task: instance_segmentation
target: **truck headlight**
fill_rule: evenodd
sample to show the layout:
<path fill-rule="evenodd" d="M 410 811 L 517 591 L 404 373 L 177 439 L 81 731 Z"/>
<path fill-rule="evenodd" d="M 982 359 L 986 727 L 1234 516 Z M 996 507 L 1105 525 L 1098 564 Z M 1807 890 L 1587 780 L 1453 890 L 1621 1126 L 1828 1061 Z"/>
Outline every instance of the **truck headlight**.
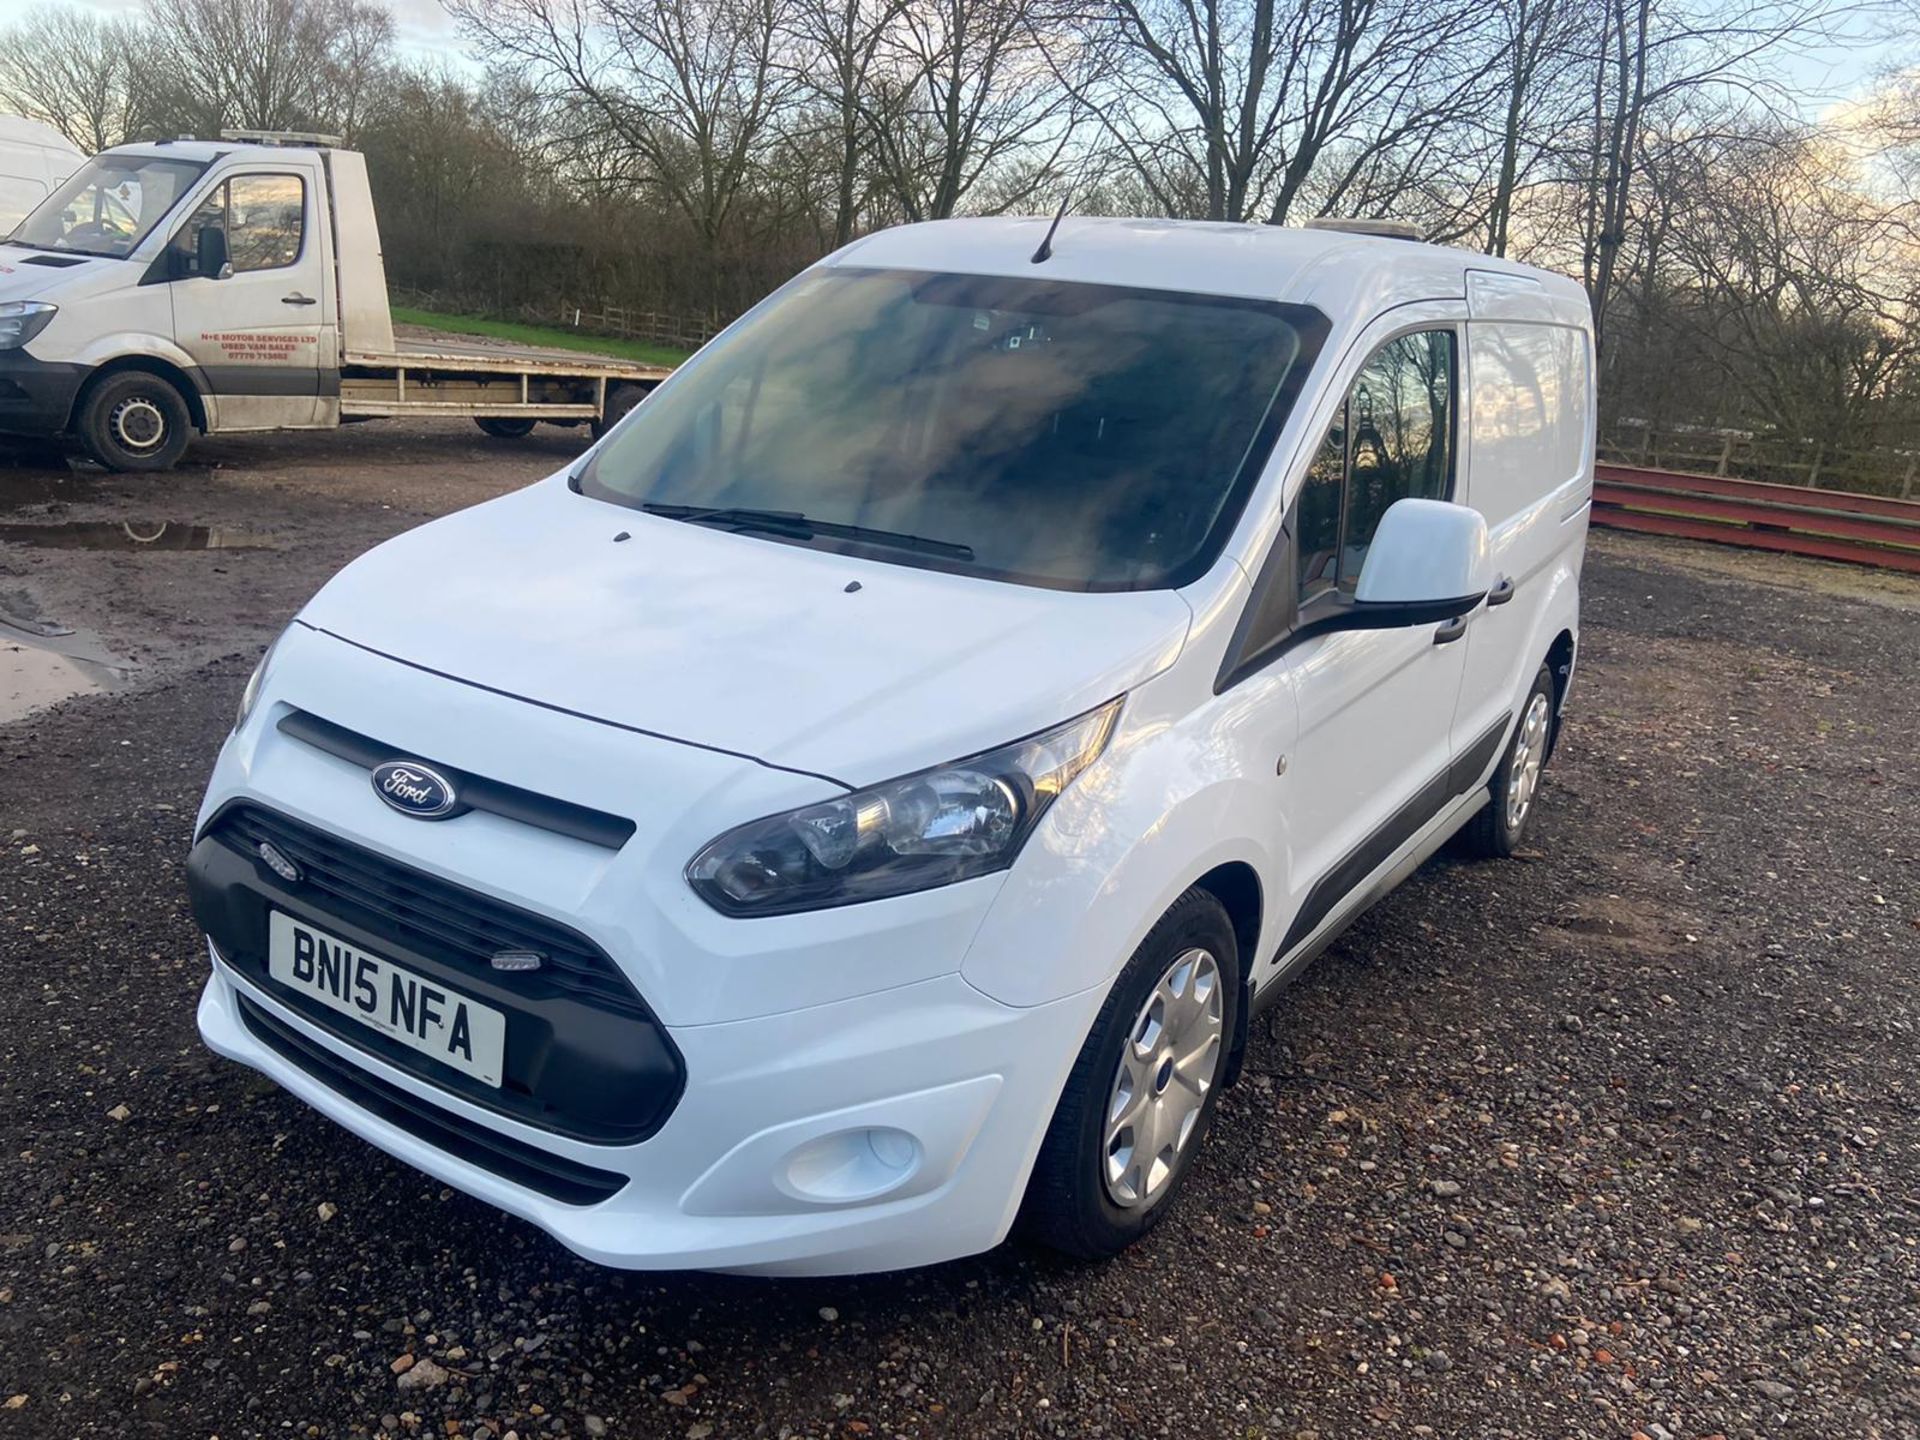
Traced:
<path fill-rule="evenodd" d="M 1009 867 L 1053 801 L 1106 747 L 1121 707 L 1123 696 L 1054 728 L 997 749 L 790 812 L 750 822 L 718 837 L 697 854 L 686 869 L 687 880 L 701 897 L 724 914 L 743 917 L 788 914 L 889 897 L 947 884 Z"/>
<path fill-rule="evenodd" d="M 0 351 L 20 348 L 30 341 L 44 329 L 58 311 L 55 304 L 37 301 L 0 302 Z"/>

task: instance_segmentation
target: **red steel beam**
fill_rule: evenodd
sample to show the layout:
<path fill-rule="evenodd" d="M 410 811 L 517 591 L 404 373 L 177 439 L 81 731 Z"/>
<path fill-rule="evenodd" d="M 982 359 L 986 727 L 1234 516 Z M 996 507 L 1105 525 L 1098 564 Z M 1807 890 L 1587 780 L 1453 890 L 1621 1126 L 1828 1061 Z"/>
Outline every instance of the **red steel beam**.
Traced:
<path fill-rule="evenodd" d="M 1795 533 L 1854 540 L 1869 544 L 1920 547 L 1920 524 L 1911 528 L 1884 519 L 1813 511 L 1761 501 L 1747 501 L 1681 494 L 1639 486 L 1621 486 L 1600 481 L 1594 488 L 1594 503 L 1698 519 L 1716 519 L 1740 524 L 1789 530 Z"/>
<path fill-rule="evenodd" d="M 1591 513 L 1593 523 L 1615 528 L 1885 568 L 1920 574 L 1920 550 L 1903 550 L 1805 534 L 1746 528 L 1709 520 L 1696 520 L 1674 515 L 1625 510 L 1606 504 L 1596 504 Z"/>
<path fill-rule="evenodd" d="M 1881 496 L 1604 463 L 1595 465 L 1597 480 L 1639 485 L 1670 492 L 1712 495 L 1866 515 L 1920 524 L 1920 501 Z"/>

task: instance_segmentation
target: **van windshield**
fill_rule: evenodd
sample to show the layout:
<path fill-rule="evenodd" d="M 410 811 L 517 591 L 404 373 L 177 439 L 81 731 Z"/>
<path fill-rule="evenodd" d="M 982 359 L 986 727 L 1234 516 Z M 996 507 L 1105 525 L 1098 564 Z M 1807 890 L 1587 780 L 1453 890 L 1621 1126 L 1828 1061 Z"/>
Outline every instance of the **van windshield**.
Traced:
<path fill-rule="evenodd" d="M 10 236 L 12 243 L 58 252 L 107 257 L 126 257 L 140 244 L 207 168 L 204 164 L 173 158 L 108 152 L 89 161 L 35 208 Z"/>
<path fill-rule="evenodd" d="M 806 274 L 759 306 L 616 429 L 576 476 L 575 487 L 597 498 L 772 540 L 854 551 L 874 558 L 1069 590 L 1126 590 L 1180 586 L 1203 574 L 1222 549 L 1326 334 L 1327 320 L 1311 308 L 1259 301 L 1026 278 L 836 269 Z"/>

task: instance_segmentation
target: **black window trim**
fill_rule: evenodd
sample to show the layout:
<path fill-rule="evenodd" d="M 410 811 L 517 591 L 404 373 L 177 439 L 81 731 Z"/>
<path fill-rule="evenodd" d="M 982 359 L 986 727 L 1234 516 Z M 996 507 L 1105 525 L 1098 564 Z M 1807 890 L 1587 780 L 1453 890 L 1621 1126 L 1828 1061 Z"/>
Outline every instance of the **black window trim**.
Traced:
<path fill-rule="evenodd" d="M 1216 696 L 1250 678 L 1302 643 L 1336 628 L 1356 628 L 1353 597 L 1336 585 L 1301 604 L 1296 591 L 1297 529 L 1301 489 L 1296 489 L 1235 625 L 1213 687 Z M 1458 493 L 1464 318 L 1415 320 L 1381 338 L 1368 350 L 1342 388 L 1333 411 L 1304 458 L 1299 474 L 1312 464 L 1334 420 L 1344 420 L 1353 385 L 1370 362 L 1387 346 L 1414 333 L 1443 332 L 1449 336 L 1452 365 L 1447 422 L 1450 432 L 1446 500 Z M 1347 494 L 1352 449 L 1349 437 L 1344 449 L 1341 495 L 1341 534 L 1345 534 Z"/>

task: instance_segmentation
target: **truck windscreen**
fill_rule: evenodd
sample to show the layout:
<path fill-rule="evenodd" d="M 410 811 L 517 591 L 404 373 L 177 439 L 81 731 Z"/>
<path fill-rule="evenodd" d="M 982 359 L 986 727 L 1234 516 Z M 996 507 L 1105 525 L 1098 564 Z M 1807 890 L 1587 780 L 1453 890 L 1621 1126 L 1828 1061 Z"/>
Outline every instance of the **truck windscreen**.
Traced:
<path fill-rule="evenodd" d="M 1185 585 L 1213 564 L 1242 509 L 1328 330 L 1324 316 L 1307 307 L 1249 299 L 1028 278 L 838 269 L 807 274 L 766 301 L 645 403 L 602 445 L 575 482 L 582 493 L 658 514 L 780 541 L 853 551 L 880 559 L 1063 589 L 1130 590 Z"/>
<path fill-rule="evenodd" d="M 106 257 L 126 257 L 140 244 L 207 168 L 205 164 L 175 158 L 108 152 L 89 161 L 48 197 L 12 232 L 11 242 L 43 250 Z"/>

